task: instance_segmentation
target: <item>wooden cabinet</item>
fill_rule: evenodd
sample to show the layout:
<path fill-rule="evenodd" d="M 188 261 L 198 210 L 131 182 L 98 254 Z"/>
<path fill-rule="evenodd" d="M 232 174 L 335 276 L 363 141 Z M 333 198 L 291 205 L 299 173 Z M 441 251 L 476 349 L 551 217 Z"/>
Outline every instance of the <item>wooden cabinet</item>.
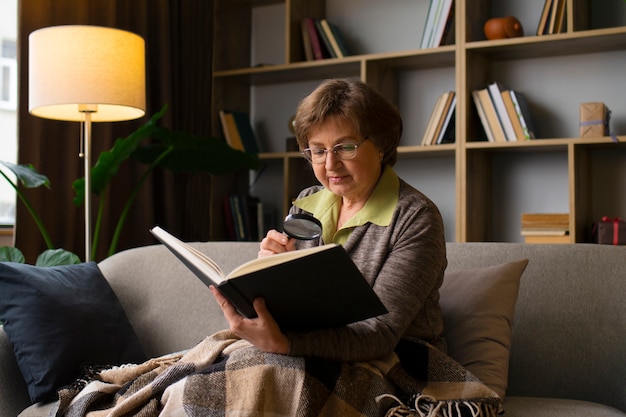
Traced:
<path fill-rule="evenodd" d="M 418 49 L 429 1 L 405 0 L 382 2 L 375 0 L 300 0 L 260 1 L 216 0 L 214 29 L 213 120 L 216 135 L 222 135 L 217 111 L 224 108 L 249 112 L 260 143 L 262 170 L 250 173 L 250 193 L 261 198 L 265 206 L 274 213 L 274 223 L 279 223 L 297 192 L 315 180 L 299 152 L 287 152 L 288 122 L 301 98 L 329 77 L 357 77 L 376 87 L 399 107 L 405 125 L 396 172 L 432 198 L 442 211 L 448 241 L 520 241 L 520 216 L 522 212 L 570 212 L 571 243 L 589 241 L 592 222 L 605 215 L 626 217 L 626 87 L 623 70 L 626 66 L 626 3 L 622 0 L 591 1 L 567 0 L 565 34 L 534 36 L 544 0 L 455 0 L 454 44 L 428 49 Z M 539 139 L 519 142 L 487 143 L 470 93 L 494 81 L 523 92 L 530 103 Z M 355 55 L 340 59 L 305 61 L 299 20 L 306 17 L 326 17 L 341 28 Z M 420 146 L 422 136 L 437 96 L 448 89 L 457 91 L 456 143 L 443 145 Z M 610 137 L 578 138 L 579 104 L 592 101 L 604 101 L 612 111 L 612 126 L 619 144 Z M 488 18 L 509 15 L 518 17 L 525 29 L 525 37 L 492 41 L 484 40 L 483 25 Z"/>

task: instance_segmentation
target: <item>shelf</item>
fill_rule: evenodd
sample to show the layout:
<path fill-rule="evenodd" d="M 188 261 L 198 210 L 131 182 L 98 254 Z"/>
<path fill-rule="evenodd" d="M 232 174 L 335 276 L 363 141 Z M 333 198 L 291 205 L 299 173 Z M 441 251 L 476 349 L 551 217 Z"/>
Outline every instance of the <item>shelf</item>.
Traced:
<path fill-rule="evenodd" d="M 479 54 L 491 59 L 502 60 L 535 58 L 593 53 L 600 52 L 613 51 L 626 48 L 626 27 L 598 29 L 551 35 L 521 37 L 508 39 L 471 42 L 466 45 L 466 51 Z"/>
<path fill-rule="evenodd" d="M 601 6 L 588 0 L 568 0 L 566 33 L 485 41 L 482 29 L 485 20 L 509 10 L 528 27 L 540 14 L 543 1 L 508 0 L 502 3 L 485 0 L 455 0 L 455 44 L 418 50 L 420 29 L 412 25 L 414 45 L 395 35 L 397 27 L 379 27 L 403 19 L 408 12 L 425 14 L 429 3 L 409 0 L 390 8 L 385 17 L 374 17 L 367 6 L 379 0 L 348 2 L 339 0 L 215 0 L 221 19 L 215 23 L 215 40 L 227 40 L 216 48 L 213 97 L 214 108 L 250 109 L 266 148 L 279 151 L 259 154 L 265 170 L 252 191 L 266 198 L 280 219 L 299 190 L 316 181 L 300 152 L 285 152 L 286 122 L 300 99 L 326 78 L 343 77 L 358 78 L 374 86 L 400 109 L 405 125 L 396 167 L 402 178 L 431 197 L 440 208 L 445 221 L 447 241 L 523 240 L 519 232 L 519 211 L 568 211 L 573 218 L 572 242 L 589 241 L 585 228 L 602 215 L 626 217 L 626 200 L 607 195 L 603 185 L 610 177 L 612 190 L 626 188 L 626 97 L 618 92 L 624 80 L 620 71 L 626 64 L 626 18 L 621 17 L 624 6 L 616 1 Z M 484 134 L 470 93 L 475 89 L 482 89 L 494 80 L 525 93 L 542 139 L 499 143 L 475 140 Z M 335 59 L 301 62 L 304 56 L 299 21 L 305 16 L 326 17 L 343 28 L 360 51 L 378 51 Z M 456 144 L 419 146 L 435 101 L 443 91 L 455 89 L 458 98 L 455 119 Z M 620 135 L 616 144 L 611 137 L 578 138 L 578 103 L 603 100 L 612 111 L 611 124 Z M 275 36 L 264 41 L 250 39 L 259 27 L 279 28 L 284 44 Z M 287 62 L 283 64 L 245 67 L 256 60 L 264 61 L 255 54 L 254 46 L 259 43 L 266 62 Z M 608 7 L 610 16 L 597 20 L 599 7 Z M 265 18 L 253 32 L 255 15 Z M 269 5 L 271 10 L 256 8 Z"/>

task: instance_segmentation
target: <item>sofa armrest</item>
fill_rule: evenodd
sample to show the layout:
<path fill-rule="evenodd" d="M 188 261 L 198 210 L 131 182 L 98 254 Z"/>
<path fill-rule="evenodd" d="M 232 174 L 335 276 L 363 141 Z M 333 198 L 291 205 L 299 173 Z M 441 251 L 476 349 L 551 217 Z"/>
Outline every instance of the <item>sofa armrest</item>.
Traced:
<path fill-rule="evenodd" d="M 14 417 L 31 404 L 28 394 L 27 387 L 19 369 L 13 351 L 13 347 L 1 326 L 0 327 L 0 417 Z"/>

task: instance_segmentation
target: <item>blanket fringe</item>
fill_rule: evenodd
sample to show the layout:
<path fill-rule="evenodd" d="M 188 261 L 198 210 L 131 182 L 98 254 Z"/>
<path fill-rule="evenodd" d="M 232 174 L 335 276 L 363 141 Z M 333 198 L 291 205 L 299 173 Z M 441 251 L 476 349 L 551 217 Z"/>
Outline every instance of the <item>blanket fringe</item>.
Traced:
<path fill-rule="evenodd" d="M 375 398 L 378 403 L 384 398 L 392 398 L 398 405 L 390 408 L 385 415 L 385 417 L 406 417 L 410 416 L 429 417 L 459 417 L 463 416 L 480 417 L 497 417 L 500 411 L 499 406 L 480 401 L 461 400 L 459 401 L 437 401 L 433 397 L 425 395 L 417 395 L 414 404 L 414 408 L 410 408 L 394 395 L 388 394 L 383 394 Z"/>

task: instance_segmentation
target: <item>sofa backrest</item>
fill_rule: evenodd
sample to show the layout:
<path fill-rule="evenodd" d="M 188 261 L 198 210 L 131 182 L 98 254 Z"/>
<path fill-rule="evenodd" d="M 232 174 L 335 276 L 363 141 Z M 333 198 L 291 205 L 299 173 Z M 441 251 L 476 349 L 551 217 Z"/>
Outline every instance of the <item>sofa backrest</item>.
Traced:
<path fill-rule="evenodd" d="M 153 245 L 131 249 L 117 253 L 99 263 L 100 268 L 114 290 L 138 336 L 148 357 L 153 357 L 190 348 L 212 333 L 226 328 L 226 322 L 209 289 L 167 249 L 161 245 Z M 256 258 L 259 247 L 258 243 L 224 242 L 192 243 L 196 248 L 209 255 L 226 273 L 245 261 Z"/>
<path fill-rule="evenodd" d="M 510 362 L 508 395 L 570 398 L 600 402 L 626 411 L 626 269 L 626 247 L 587 244 L 567 245 L 529 245 L 518 243 L 448 243 L 448 269 L 478 268 L 526 258 L 530 261 L 521 281 L 514 321 Z M 101 262 L 100 267 L 118 296 L 148 355 L 152 357 L 189 348 L 210 334 L 227 326 L 221 312 L 207 288 L 162 245 L 154 245 L 121 252 Z M 257 255 L 258 243 L 224 242 L 194 243 L 198 249 L 208 254 L 227 271 Z"/>
<path fill-rule="evenodd" d="M 529 245 L 518 243 L 448 243 L 449 269 L 477 268 L 524 258 L 531 260 L 521 279 L 514 320 L 510 361 L 508 395 L 552 397 L 594 401 L 612 406 L 626 412 L 626 248 L 591 244 L 561 245 Z"/>

